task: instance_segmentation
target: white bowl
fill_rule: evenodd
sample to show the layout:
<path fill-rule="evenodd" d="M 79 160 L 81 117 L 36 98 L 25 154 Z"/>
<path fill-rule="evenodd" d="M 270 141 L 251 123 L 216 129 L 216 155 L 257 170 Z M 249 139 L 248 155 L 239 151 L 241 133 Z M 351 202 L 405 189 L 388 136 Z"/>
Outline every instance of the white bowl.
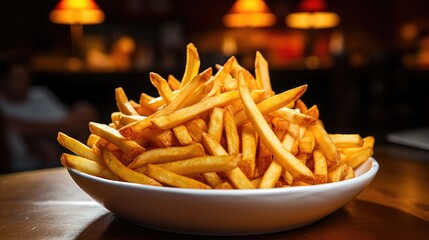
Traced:
<path fill-rule="evenodd" d="M 119 217 L 132 223 L 149 228 L 171 232 L 202 235 L 250 235 L 276 232 L 293 229 L 310 224 L 326 216 L 340 208 L 357 196 L 373 180 L 380 166 L 374 158 L 370 158 L 356 170 L 356 178 L 339 182 L 310 186 L 301 186 L 286 188 L 243 190 L 205 190 L 150 186 L 124 182 L 108 180 L 83 173 L 73 169 L 67 170 L 76 183 L 90 196 L 101 205 Z"/>

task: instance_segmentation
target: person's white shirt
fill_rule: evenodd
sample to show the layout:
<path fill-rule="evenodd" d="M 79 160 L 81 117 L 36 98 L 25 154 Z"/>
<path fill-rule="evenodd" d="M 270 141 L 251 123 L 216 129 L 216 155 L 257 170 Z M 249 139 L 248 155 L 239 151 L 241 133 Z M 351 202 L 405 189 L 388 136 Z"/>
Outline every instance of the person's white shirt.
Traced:
<path fill-rule="evenodd" d="M 4 98 L 0 94 L 0 108 L 4 115 L 8 117 L 22 120 L 42 123 L 44 122 L 57 121 L 67 116 L 68 110 L 67 106 L 57 98 L 55 94 L 49 89 L 42 86 L 33 86 L 29 89 L 27 98 L 25 100 L 17 102 L 11 102 Z M 33 169 L 38 166 L 40 160 L 29 154 L 27 147 L 20 135 L 13 129 L 7 128 L 7 133 L 9 140 L 12 156 L 11 166 L 12 170 L 17 171 L 28 170 Z"/>

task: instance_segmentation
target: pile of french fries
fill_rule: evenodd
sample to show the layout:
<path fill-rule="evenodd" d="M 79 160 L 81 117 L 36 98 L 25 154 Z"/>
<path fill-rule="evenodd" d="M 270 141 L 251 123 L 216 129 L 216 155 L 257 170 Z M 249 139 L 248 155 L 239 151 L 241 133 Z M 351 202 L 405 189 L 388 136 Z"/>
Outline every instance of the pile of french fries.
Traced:
<path fill-rule="evenodd" d="M 61 132 L 58 133 L 58 142 L 71 153 L 62 153 L 61 160 L 64 167 L 73 168 L 92 175 L 109 179 L 151 185 L 184 188 L 213 189 L 241 189 L 272 188 L 321 184 L 355 178 L 355 169 L 373 155 L 374 136 L 362 137 L 358 134 L 328 134 L 320 118 L 317 105 L 307 106 L 301 98 L 308 86 L 304 85 L 276 94 L 271 87 L 268 64 L 260 52 L 256 52 L 254 75 L 240 65 L 234 57 L 230 57 L 224 64 L 215 66 L 216 74 L 211 67 L 200 72 L 200 60 L 196 47 L 191 43 L 187 45 L 185 72 L 181 80 L 169 75 L 166 79 L 152 71 L 148 77 L 160 96 L 151 96 L 142 92 L 138 102 L 129 99 L 121 86 L 115 89 L 115 97 L 118 111 L 111 113 L 111 123 L 107 124 L 93 122 L 89 123 L 90 134 L 85 144 Z"/>

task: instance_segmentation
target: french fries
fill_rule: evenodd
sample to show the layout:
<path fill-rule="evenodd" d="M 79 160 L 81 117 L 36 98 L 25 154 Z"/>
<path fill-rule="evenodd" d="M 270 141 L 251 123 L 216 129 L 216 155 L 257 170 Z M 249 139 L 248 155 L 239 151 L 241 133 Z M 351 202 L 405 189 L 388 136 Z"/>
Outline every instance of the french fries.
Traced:
<path fill-rule="evenodd" d="M 116 111 L 112 111 L 110 123 L 89 122 L 90 134 L 85 144 L 59 131 L 57 138 L 58 143 L 71 153 L 62 153 L 61 162 L 64 167 L 71 168 L 96 176 L 117 181 L 123 181 L 156 186 L 204 189 L 246 189 L 303 186 L 341 181 L 355 177 L 355 169 L 372 156 L 375 140 L 372 136 L 362 137 L 358 134 L 348 134 L 328 133 L 319 117 L 318 105 L 307 106 L 301 97 L 307 91 L 308 85 L 299 86 L 277 94 L 273 91 L 269 74 L 268 62 L 260 52 L 256 52 L 254 76 L 249 70 L 242 67 L 233 55 L 223 65 L 217 64 L 215 74 L 210 67 L 199 73 L 201 62 L 196 48 L 191 42 L 186 49 L 187 53 L 185 71 L 180 81 L 170 74 L 166 80 L 154 72 L 150 72 L 149 79 L 157 91 L 159 96 L 152 96 L 143 92 L 137 101 L 128 98 L 121 87 L 115 88 Z"/>

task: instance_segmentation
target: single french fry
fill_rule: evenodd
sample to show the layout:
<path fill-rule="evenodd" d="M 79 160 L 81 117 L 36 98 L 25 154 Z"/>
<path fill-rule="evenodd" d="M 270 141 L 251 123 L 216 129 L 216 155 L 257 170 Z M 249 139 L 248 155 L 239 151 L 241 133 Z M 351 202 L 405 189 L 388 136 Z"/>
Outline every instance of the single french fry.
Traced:
<path fill-rule="evenodd" d="M 223 85 L 227 76 L 229 76 L 233 62 L 236 61 L 235 57 L 230 57 L 225 63 L 218 71 L 214 77 L 213 84 L 213 86 L 211 90 L 207 95 L 210 96 L 212 96 L 220 92 L 221 88 Z"/>
<path fill-rule="evenodd" d="M 234 168 L 234 169 L 227 171 L 224 172 L 225 174 L 235 187 L 239 189 L 253 189 L 254 187 L 253 185 L 243 172 L 241 170 L 239 167 Z M 211 155 L 218 156 L 223 156 L 228 155 L 227 151 L 220 145 L 220 143 L 215 140 L 211 135 L 207 134 L 203 134 L 203 143 L 204 145 L 210 153 Z"/>
<path fill-rule="evenodd" d="M 255 103 L 258 103 L 266 99 L 272 95 L 272 94 L 266 91 L 257 89 L 255 90 L 251 90 L 250 92 L 251 96 Z M 229 105 L 229 106 L 234 114 L 238 113 L 238 112 L 242 111 L 243 107 L 243 105 L 240 99 L 237 99 Z"/>
<path fill-rule="evenodd" d="M 210 120 L 208 128 L 208 134 L 209 134 L 220 143 L 223 132 L 224 126 L 224 120 L 223 122 L 224 114 L 225 110 L 221 108 L 215 107 L 211 110 L 210 116 Z"/>
<path fill-rule="evenodd" d="M 90 133 L 87 139 L 86 144 L 86 145 L 91 148 L 93 148 L 98 140 L 100 139 L 100 137 L 96 135 L 91 133 L 91 135 Z"/>
<path fill-rule="evenodd" d="M 196 89 L 193 93 L 193 97 L 189 98 L 186 98 L 183 102 L 179 107 L 180 108 L 186 107 L 194 104 L 208 97 L 210 95 L 208 95 L 213 87 L 214 83 L 214 78 L 210 78 L 210 79 Z"/>
<path fill-rule="evenodd" d="M 136 157 L 128 166 L 128 168 L 134 169 L 145 166 L 149 164 L 155 164 L 175 161 L 187 159 L 202 156 L 205 154 L 203 146 L 199 143 L 195 143 L 185 146 L 176 147 L 154 148 L 146 151 Z"/>
<path fill-rule="evenodd" d="M 196 119 L 194 119 L 185 123 L 185 125 L 193 141 L 197 142 L 201 142 L 202 134 L 203 132 L 207 132 L 207 126 L 205 122 L 202 119 L 198 118 Z"/>
<path fill-rule="evenodd" d="M 363 140 L 364 141 L 363 146 L 365 147 L 369 147 L 373 148 L 375 143 L 375 138 L 372 136 L 366 136 L 368 137 L 364 137 Z"/>
<path fill-rule="evenodd" d="M 150 117 L 143 118 L 143 119 L 132 122 L 124 126 L 119 129 L 118 130 L 121 135 L 127 138 L 132 138 L 130 137 L 137 138 L 141 136 L 143 131 L 148 128 L 152 126 L 151 117 L 149 116 Z"/>
<path fill-rule="evenodd" d="M 186 50 L 187 55 L 186 64 L 184 73 L 180 86 L 180 88 L 182 88 L 198 74 L 201 62 L 199 57 L 198 52 L 194 44 L 190 43 L 189 43 L 186 48 L 187 52 Z"/>
<path fill-rule="evenodd" d="M 256 159 L 256 163 L 258 170 L 258 175 L 263 175 L 270 165 L 273 159 L 273 155 L 265 145 L 263 141 L 259 138 L 258 150 L 258 154 Z"/>
<path fill-rule="evenodd" d="M 292 175 L 289 173 L 291 172 L 285 171 L 284 170 L 282 176 L 285 183 L 285 184 L 290 186 L 291 185 L 292 185 L 294 180 Z"/>
<path fill-rule="evenodd" d="M 274 117 L 278 117 L 287 121 L 291 123 L 297 124 L 303 126 L 311 126 L 315 124 L 317 119 L 312 117 L 312 116 L 307 115 L 286 107 L 285 107 L 278 109 L 269 113 L 269 115 Z"/>
<path fill-rule="evenodd" d="M 329 134 L 329 136 L 333 142 L 337 147 L 338 148 L 346 148 L 359 147 L 363 146 L 364 141 L 363 140 L 359 134 Z"/>
<path fill-rule="evenodd" d="M 308 108 L 304 101 L 302 99 L 298 99 L 295 101 L 295 105 L 294 108 L 299 109 L 301 113 L 304 113 L 308 111 Z"/>
<path fill-rule="evenodd" d="M 175 136 L 181 145 L 187 145 L 193 142 L 193 140 L 186 126 L 184 125 L 180 125 L 178 126 L 173 128 L 173 132 Z"/>
<path fill-rule="evenodd" d="M 237 154 L 239 153 L 240 141 L 238 133 L 237 126 L 235 122 L 234 116 L 232 112 L 229 108 L 226 108 L 224 115 L 224 119 L 225 137 L 226 135 L 228 153 L 231 155 Z"/>
<path fill-rule="evenodd" d="M 233 64 L 231 71 L 231 75 L 236 79 L 238 79 L 238 73 L 241 71 L 248 87 L 252 90 L 260 89 L 259 87 L 258 89 L 258 84 L 255 78 L 250 71 L 243 67 L 237 62 L 239 61 L 235 61 Z M 268 93 L 270 93 L 270 97 L 271 96 L 273 92 L 269 91 L 265 91 Z"/>
<path fill-rule="evenodd" d="M 341 158 L 340 162 L 348 165 L 352 167 L 353 169 L 357 167 L 367 160 L 373 155 L 373 148 L 367 146 L 363 146 L 359 148 L 350 148 L 348 152 L 345 154 L 341 156 Z"/>
<path fill-rule="evenodd" d="M 222 92 L 226 92 L 230 91 L 237 90 L 237 83 L 236 79 L 231 76 L 232 75 L 227 75 L 222 86 Z"/>
<path fill-rule="evenodd" d="M 255 65 L 255 70 L 256 80 L 259 89 L 263 89 L 267 91 L 272 91 L 271 84 L 270 76 L 269 75 L 268 63 L 259 51 L 256 52 Z"/>
<path fill-rule="evenodd" d="M 259 136 L 262 140 L 266 146 L 274 155 L 276 160 L 281 164 L 284 169 L 288 171 L 297 179 L 302 179 L 306 181 L 311 182 L 314 180 L 314 176 L 310 169 L 301 162 L 294 156 L 284 148 L 281 142 L 277 138 L 275 134 L 268 124 L 265 120 L 261 112 L 251 98 L 242 74 L 238 76 L 240 97 L 242 100 L 244 107 L 245 113 L 255 128 Z"/>
<path fill-rule="evenodd" d="M 222 172 L 234 169 L 238 166 L 238 163 L 241 159 L 241 153 L 236 155 L 210 156 L 206 155 L 206 156 L 197 157 L 189 159 L 182 160 L 157 164 L 158 166 L 181 175 L 189 175 L 202 173 L 215 172 Z"/>
<path fill-rule="evenodd" d="M 89 124 L 90 131 L 95 134 L 117 146 L 125 155 L 129 156 L 129 159 L 132 159 L 146 150 L 144 148 L 134 141 L 126 138 L 121 135 L 117 130 L 110 127 L 104 124 L 96 123 L 91 121 Z"/>
<path fill-rule="evenodd" d="M 120 113 L 119 116 L 119 125 L 121 126 L 125 126 L 134 122 L 143 120 L 143 119 L 147 118 L 146 116 L 134 115 L 126 115 L 122 113 Z"/>
<path fill-rule="evenodd" d="M 318 105 L 314 105 L 307 110 L 308 111 L 302 112 L 305 113 L 307 115 L 312 117 L 316 119 L 319 119 L 319 110 L 317 106 Z"/>
<path fill-rule="evenodd" d="M 160 183 L 144 174 L 134 171 L 128 168 L 124 165 L 122 163 L 113 153 L 106 148 L 101 148 L 101 152 L 106 165 L 112 172 L 124 180 L 130 182 L 138 183 L 157 186 L 161 186 L 161 184 Z"/>
<path fill-rule="evenodd" d="M 330 165 L 337 165 L 340 159 L 340 154 L 337 147 L 335 145 L 326 131 L 323 126 L 320 120 L 318 120 L 315 125 L 311 126 L 310 128 L 313 133 L 314 136 L 316 141 L 325 155 Z"/>
<path fill-rule="evenodd" d="M 355 173 L 352 167 L 349 166 L 346 170 L 343 175 L 342 180 L 350 179 L 355 177 Z"/>
<path fill-rule="evenodd" d="M 251 179 L 255 176 L 256 155 L 257 147 L 257 135 L 253 127 L 249 122 L 248 124 L 244 124 L 242 127 L 241 135 L 242 155 L 242 161 L 239 162 L 239 167 L 248 178 Z"/>
<path fill-rule="evenodd" d="M 125 114 L 130 115 L 139 115 L 132 105 L 130 103 L 128 100 L 128 98 L 125 93 L 124 89 L 121 87 L 119 87 L 115 89 L 115 94 L 117 106 L 120 111 Z"/>
<path fill-rule="evenodd" d="M 211 187 L 205 184 L 194 179 L 177 174 L 152 164 L 149 164 L 147 168 L 147 174 L 154 179 L 169 186 L 183 188 L 206 189 L 210 189 Z"/>
<path fill-rule="evenodd" d="M 209 68 L 204 71 L 196 76 L 192 79 L 184 86 L 177 92 L 170 102 L 152 116 L 154 117 L 161 116 L 172 113 L 177 110 L 181 108 L 190 96 L 202 85 L 211 78 L 212 70 L 213 69 Z"/>
<path fill-rule="evenodd" d="M 137 139 L 136 140 L 140 139 L 151 142 L 153 144 L 158 147 L 169 147 L 175 144 L 174 132 L 170 129 L 165 130 L 161 129 L 153 128 L 148 128 L 141 132 L 141 136 Z"/>
<path fill-rule="evenodd" d="M 233 189 L 232 185 L 228 182 L 222 182 L 215 187 L 217 189 Z"/>
<path fill-rule="evenodd" d="M 312 131 L 306 129 L 304 133 L 299 142 L 299 151 L 302 153 L 312 153 L 315 146 L 315 139 Z"/>
<path fill-rule="evenodd" d="M 303 181 L 298 180 L 294 180 L 291 185 L 292 186 L 307 186 L 312 185 L 308 183 Z"/>
<path fill-rule="evenodd" d="M 213 188 L 218 188 L 223 182 L 222 178 L 216 173 L 214 172 L 205 172 L 207 173 L 202 173 L 203 176 L 205 181 Z"/>
<path fill-rule="evenodd" d="M 152 123 L 158 127 L 162 129 L 169 129 L 176 126 L 181 124 L 189 120 L 194 118 L 202 113 L 207 111 L 215 107 L 220 107 L 229 103 L 240 96 L 237 91 L 232 91 L 210 97 L 203 100 L 195 104 L 188 107 L 183 108 L 171 113 L 164 116 L 156 117 L 152 119 Z"/>
<path fill-rule="evenodd" d="M 280 132 L 286 131 L 288 130 L 290 123 L 290 122 L 283 119 L 282 118 L 274 117 L 271 122 L 273 125 L 273 129 L 276 131 L 282 131 Z M 279 139 L 281 139 L 280 137 Z"/>
<path fill-rule="evenodd" d="M 171 101 L 174 96 L 173 92 L 166 80 L 159 75 L 159 74 L 152 72 L 150 72 L 150 80 L 153 85 L 157 90 L 159 94 L 164 100 L 167 103 L 171 102 Z"/>
<path fill-rule="evenodd" d="M 259 188 L 274 188 L 277 182 L 281 176 L 283 169 L 283 168 L 278 162 L 274 161 L 272 161 L 270 165 L 267 170 L 266 170 L 258 187 Z"/>
<path fill-rule="evenodd" d="M 167 80 L 167 82 L 172 90 L 175 91 L 175 90 L 179 90 L 180 86 L 180 81 L 171 74 L 169 74 Z"/>
<path fill-rule="evenodd" d="M 299 98 L 307 89 L 307 85 L 304 85 L 285 91 L 282 93 L 273 96 L 261 102 L 256 105 L 259 112 L 266 114 L 274 111 Z M 235 118 L 236 120 L 237 126 L 240 126 L 248 121 L 248 116 L 246 115 L 244 110 L 243 110 L 235 114 Z M 251 98 L 249 100 L 253 101 Z"/>
<path fill-rule="evenodd" d="M 313 154 L 314 164 L 314 170 L 315 180 L 315 184 L 319 184 L 326 183 L 328 179 L 328 169 L 327 162 L 326 158 L 324 154 L 321 150 L 314 150 Z"/>
<path fill-rule="evenodd" d="M 74 153 L 84 158 L 101 163 L 103 162 L 98 152 L 77 140 L 73 138 L 62 132 L 59 132 L 57 136 L 57 141 L 64 147 Z"/>
<path fill-rule="evenodd" d="M 283 147 L 289 152 L 295 155 L 298 153 L 299 147 L 299 133 L 300 129 L 299 125 L 295 124 L 290 124 L 288 130 L 283 139 L 282 142 Z"/>
<path fill-rule="evenodd" d="M 66 153 L 62 153 L 61 158 L 61 162 L 64 167 L 72 168 L 77 170 L 91 175 L 109 179 L 114 180 L 120 180 L 120 178 L 118 177 L 108 169 L 104 163 L 104 162 L 100 163 L 77 155 L 73 155 Z"/>
<path fill-rule="evenodd" d="M 328 182 L 337 182 L 343 180 L 345 179 L 343 178 L 347 175 L 348 169 L 348 168 L 352 168 L 349 165 L 345 164 L 340 164 L 333 170 L 328 173 Z"/>
<path fill-rule="evenodd" d="M 161 107 L 165 105 L 165 102 L 163 98 L 161 97 L 153 97 L 145 93 L 141 93 L 139 101 L 140 106 L 145 108 L 153 112 L 153 113 L 158 111 Z"/>

